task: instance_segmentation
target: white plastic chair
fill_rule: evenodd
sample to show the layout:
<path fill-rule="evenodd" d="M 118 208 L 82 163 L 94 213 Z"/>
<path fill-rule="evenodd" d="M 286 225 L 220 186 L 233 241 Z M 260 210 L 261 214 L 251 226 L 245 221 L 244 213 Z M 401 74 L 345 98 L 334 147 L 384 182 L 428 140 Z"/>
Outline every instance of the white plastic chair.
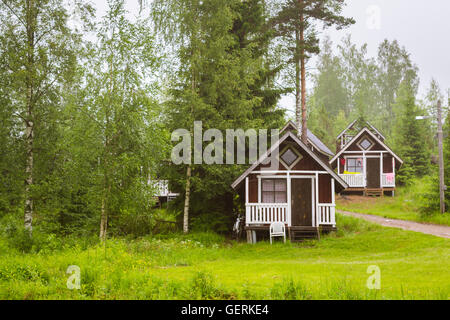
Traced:
<path fill-rule="evenodd" d="M 283 222 L 272 222 L 270 226 L 270 242 L 272 245 L 272 238 L 275 237 L 282 237 L 284 238 L 284 242 L 286 242 L 286 238 L 285 225 Z"/>

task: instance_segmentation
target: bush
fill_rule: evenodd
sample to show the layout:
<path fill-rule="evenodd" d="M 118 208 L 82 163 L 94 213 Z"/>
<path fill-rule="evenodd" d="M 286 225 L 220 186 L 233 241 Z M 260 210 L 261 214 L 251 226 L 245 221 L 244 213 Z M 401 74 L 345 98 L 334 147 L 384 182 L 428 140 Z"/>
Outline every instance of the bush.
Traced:
<path fill-rule="evenodd" d="M 224 234 L 229 232 L 232 228 L 233 221 L 231 221 L 229 216 L 223 215 L 225 214 L 212 212 L 213 213 L 204 213 L 200 215 L 193 217 L 190 226 L 193 231 L 202 232 L 212 231 Z"/>
<path fill-rule="evenodd" d="M 133 211 L 122 211 L 118 218 L 116 225 L 119 235 L 124 235 L 136 237 L 145 236 L 145 235 L 161 233 L 168 233 L 176 231 L 177 227 L 175 221 L 174 215 L 170 213 L 165 209 L 157 209 L 146 213 L 137 213 Z"/>

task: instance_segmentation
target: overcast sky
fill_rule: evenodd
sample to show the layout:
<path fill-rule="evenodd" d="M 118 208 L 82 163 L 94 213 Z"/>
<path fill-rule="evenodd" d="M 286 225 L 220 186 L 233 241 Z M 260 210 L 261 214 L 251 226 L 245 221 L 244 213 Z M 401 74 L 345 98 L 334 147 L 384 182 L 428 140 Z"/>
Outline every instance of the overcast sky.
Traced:
<path fill-rule="evenodd" d="M 336 44 L 346 33 L 350 33 L 354 42 L 359 45 L 367 43 L 369 55 L 376 56 L 378 44 L 385 39 L 392 40 L 397 39 L 401 45 L 406 47 L 407 51 L 411 53 L 411 59 L 419 68 L 420 84 L 419 99 L 425 94 L 432 78 L 437 80 L 443 93 L 447 98 L 447 91 L 450 87 L 450 0 L 347 0 L 347 6 L 343 14 L 356 19 L 356 24 L 345 30 L 336 31 L 330 30 L 326 32 Z M 127 8 L 133 15 L 139 12 L 138 0 L 127 0 Z M 106 0 L 94 0 L 98 10 L 98 15 L 103 15 L 106 5 Z M 292 110 L 294 101 L 292 98 L 286 97 L 281 100 L 281 105 Z"/>

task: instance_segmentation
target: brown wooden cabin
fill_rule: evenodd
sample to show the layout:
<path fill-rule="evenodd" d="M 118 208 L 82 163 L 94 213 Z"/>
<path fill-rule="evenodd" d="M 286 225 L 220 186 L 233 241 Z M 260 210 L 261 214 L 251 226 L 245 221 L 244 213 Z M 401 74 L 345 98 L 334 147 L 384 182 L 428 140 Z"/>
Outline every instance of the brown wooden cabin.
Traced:
<path fill-rule="evenodd" d="M 365 126 L 361 128 L 357 128 L 357 121 L 355 120 L 343 131 L 339 134 L 336 140 L 337 152 L 330 162 L 333 169 L 337 169 L 338 175 L 350 186 L 344 191 L 347 193 L 358 192 L 367 195 L 383 196 L 386 192 L 393 196 L 395 191 L 396 184 L 395 175 L 404 162 L 385 144 L 385 137 L 373 126 L 367 122 Z"/>
<path fill-rule="evenodd" d="M 345 181 L 333 171 L 329 164 L 329 159 L 333 154 L 318 138 L 308 131 L 308 146 L 301 141 L 297 134 L 296 125 L 290 121 L 282 130 L 280 134 L 281 138 L 261 157 L 246 170 L 232 185 L 245 201 L 245 226 L 248 242 L 253 243 L 257 241 L 257 233 L 269 234 L 270 223 L 277 221 L 285 223 L 288 237 L 293 241 L 308 237 L 318 237 L 320 230 L 336 230 L 335 207 L 335 192 L 340 192 L 348 187 Z M 269 164 L 265 165 L 264 162 L 271 155 L 275 165 L 269 168 Z"/>

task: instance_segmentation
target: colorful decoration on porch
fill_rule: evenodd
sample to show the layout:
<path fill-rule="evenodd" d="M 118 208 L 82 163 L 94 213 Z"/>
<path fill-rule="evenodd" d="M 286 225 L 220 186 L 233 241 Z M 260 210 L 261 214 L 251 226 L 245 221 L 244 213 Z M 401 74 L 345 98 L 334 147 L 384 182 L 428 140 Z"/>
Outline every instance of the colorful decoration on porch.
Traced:
<path fill-rule="evenodd" d="M 342 166 L 345 166 L 346 161 L 345 158 L 340 158 L 340 162 Z"/>
<path fill-rule="evenodd" d="M 394 173 L 387 173 L 386 175 L 386 179 L 387 183 L 394 183 L 394 179 L 395 175 Z"/>

